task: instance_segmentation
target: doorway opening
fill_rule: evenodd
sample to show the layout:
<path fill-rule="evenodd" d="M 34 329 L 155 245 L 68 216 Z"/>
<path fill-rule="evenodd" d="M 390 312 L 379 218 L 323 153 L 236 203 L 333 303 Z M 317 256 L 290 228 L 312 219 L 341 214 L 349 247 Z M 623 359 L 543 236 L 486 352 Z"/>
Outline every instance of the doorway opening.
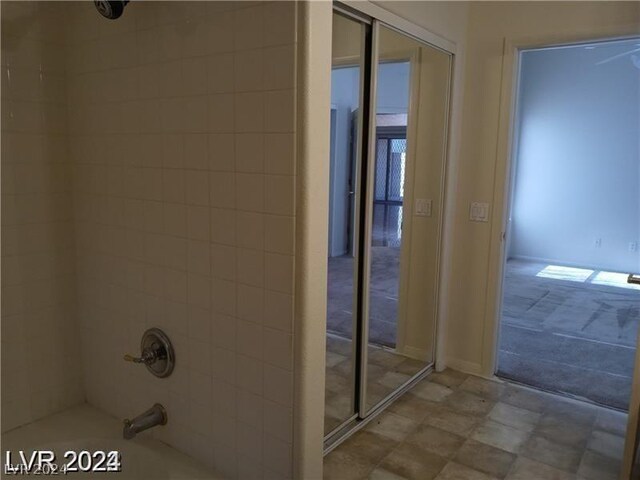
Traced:
<path fill-rule="evenodd" d="M 640 285 L 628 282 L 640 269 L 640 85 L 640 39 L 621 40 L 525 50 L 520 52 L 512 164 L 511 192 L 506 237 L 497 375 L 530 386 L 622 410 L 628 410 L 640 313 Z"/>

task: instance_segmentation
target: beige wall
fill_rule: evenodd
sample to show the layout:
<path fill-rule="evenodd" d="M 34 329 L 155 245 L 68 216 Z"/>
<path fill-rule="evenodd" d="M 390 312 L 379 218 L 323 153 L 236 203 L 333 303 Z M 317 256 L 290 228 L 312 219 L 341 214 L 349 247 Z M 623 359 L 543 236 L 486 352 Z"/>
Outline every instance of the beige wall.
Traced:
<path fill-rule="evenodd" d="M 83 340 L 84 383 L 88 401 L 118 417 L 131 417 L 159 401 L 168 409 L 169 423 L 152 434 L 211 466 L 228 478 L 286 478 L 292 475 L 294 248 L 295 200 L 295 7 L 294 3 L 131 2 L 120 20 L 113 22 L 99 17 L 92 3 L 73 4 L 68 61 L 70 139 L 75 165 L 75 179 L 79 317 Z M 141 333 L 151 326 L 164 329 L 175 345 L 177 360 L 173 375 L 165 380 L 152 377 L 143 367 L 122 361 L 123 354 L 138 352 Z"/>
<path fill-rule="evenodd" d="M 443 38 L 455 43 L 458 50 L 464 49 L 464 43 L 466 36 L 469 11 L 469 2 L 427 1 L 382 1 L 371 2 Z"/>
<path fill-rule="evenodd" d="M 447 110 L 450 79 L 450 56 L 438 50 L 428 47 L 416 48 L 416 41 L 407 42 L 416 50 L 413 64 L 411 102 L 407 135 L 408 141 L 405 204 L 403 210 L 403 243 L 401 259 L 401 274 L 399 304 L 397 349 L 404 354 L 430 363 L 434 360 L 435 326 L 437 311 L 438 266 L 439 237 L 443 211 L 443 182 L 446 139 Z M 432 213 L 428 218 L 415 215 L 414 206 L 415 199 L 430 199 L 432 203 Z M 381 33 L 381 43 L 386 36 Z"/>
<path fill-rule="evenodd" d="M 1 2 L 2 30 L 2 122 L 1 126 L 2 160 L 2 319 L 2 431 L 8 430 L 83 401 L 80 348 L 75 313 L 75 281 L 73 216 L 70 161 L 66 141 L 67 123 L 64 60 L 64 40 L 60 11 L 48 4 Z"/>
<path fill-rule="evenodd" d="M 498 154 L 499 126 L 509 125 L 504 113 L 509 111 L 509 104 L 501 103 L 501 88 L 503 60 L 503 44 L 505 40 L 525 45 L 572 41 L 617 36 L 640 31 L 640 4 L 628 2 L 508 3 L 471 3 L 465 67 L 463 122 L 460 156 L 458 160 L 456 190 L 449 192 L 455 195 L 455 208 L 452 219 L 452 262 L 449 277 L 446 358 L 450 366 L 477 373 L 492 375 L 496 307 L 496 288 L 499 277 L 496 270 L 498 259 L 506 174 L 503 155 Z M 473 201 L 492 202 L 491 223 L 473 223 L 468 221 L 469 204 Z M 503 119 L 498 118 L 502 107 Z"/>

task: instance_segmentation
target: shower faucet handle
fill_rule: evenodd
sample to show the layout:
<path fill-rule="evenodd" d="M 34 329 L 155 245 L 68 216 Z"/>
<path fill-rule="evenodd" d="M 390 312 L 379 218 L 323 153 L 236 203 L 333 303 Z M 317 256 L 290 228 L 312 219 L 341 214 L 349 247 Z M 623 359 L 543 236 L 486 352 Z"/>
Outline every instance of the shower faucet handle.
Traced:
<path fill-rule="evenodd" d="M 129 362 L 138 363 L 143 363 L 147 365 L 153 364 L 158 358 L 160 353 L 159 349 L 145 348 L 142 353 L 140 357 L 136 357 L 132 355 L 128 354 L 124 354 L 124 360 Z"/>
<path fill-rule="evenodd" d="M 139 357 L 128 354 L 124 355 L 124 361 L 140 364 L 144 364 L 151 373 L 156 376 L 162 378 L 169 376 L 172 372 L 175 365 L 175 355 L 173 347 L 169 338 L 163 331 L 157 328 L 150 328 L 144 332 L 141 340 L 140 347 L 141 353 Z"/>

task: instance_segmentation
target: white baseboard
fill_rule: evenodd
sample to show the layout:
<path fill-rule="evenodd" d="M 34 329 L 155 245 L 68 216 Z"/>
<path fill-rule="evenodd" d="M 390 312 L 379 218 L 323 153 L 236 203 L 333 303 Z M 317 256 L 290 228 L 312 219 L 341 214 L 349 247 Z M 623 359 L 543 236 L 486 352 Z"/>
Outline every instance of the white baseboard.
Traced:
<path fill-rule="evenodd" d="M 592 270 L 623 273 L 628 273 L 627 270 L 621 270 L 617 268 L 601 265 L 585 263 L 577 263 L 554 259 L 534 257 L 519 255 L 510 255 L 507 260 L 517 260 L 561 266 L 565 267 L 589 269 Z"/>
<path fill-rule="evenodd" d="M 450 368 L 461 372 L 470 374 L 478 376 L 482 376 L 483 374 L 481 365 L 477 363 L 454 358 L 448 358 L 445 360 L 446 368 Z"/>

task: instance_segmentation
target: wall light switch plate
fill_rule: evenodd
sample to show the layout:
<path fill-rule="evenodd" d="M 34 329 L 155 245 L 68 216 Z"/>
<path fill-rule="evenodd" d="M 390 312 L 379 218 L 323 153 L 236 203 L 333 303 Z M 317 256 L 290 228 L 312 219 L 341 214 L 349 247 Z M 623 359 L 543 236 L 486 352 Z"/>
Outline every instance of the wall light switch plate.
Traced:
<path fill-rule="evenodd" d="M 415 199 L 415 216 L 421 216 L 430 217 L 432 214 L 432 199 Z"/>
<path fill-rule="evenodd" d="M 470 206 L 470 212 L 469 217 L 471 221 L 478 222 L 488 222 L 489 218 L 489 203 L 472 202 Z"/>

